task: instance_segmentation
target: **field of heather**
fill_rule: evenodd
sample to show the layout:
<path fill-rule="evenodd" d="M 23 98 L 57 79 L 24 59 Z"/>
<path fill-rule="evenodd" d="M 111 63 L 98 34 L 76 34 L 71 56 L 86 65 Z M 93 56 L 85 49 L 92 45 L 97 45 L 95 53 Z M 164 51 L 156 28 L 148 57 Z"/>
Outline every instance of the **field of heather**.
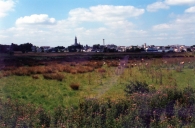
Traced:
<path fill-rule="evenodd" d="M 70 61 L 56 60 L 25 59 L 15 60 L 5 60 L 1 59 L 0 68 L 0 125 L 4 127 L 91 127 L 169 127 L 173 126 L 182 127 L 195 126 L 195 57 L 153 58 L 145 58 L 129 59 L 126 55 L 122 59 Z"/>

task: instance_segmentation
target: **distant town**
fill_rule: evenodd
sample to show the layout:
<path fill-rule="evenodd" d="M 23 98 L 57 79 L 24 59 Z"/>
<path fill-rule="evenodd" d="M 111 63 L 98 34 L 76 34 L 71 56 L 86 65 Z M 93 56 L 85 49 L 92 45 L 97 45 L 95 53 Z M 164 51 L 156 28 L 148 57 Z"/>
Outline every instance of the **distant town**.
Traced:
<path fill-rule="evenodd" d="M 118 46 L 114 44 L 105 44 L 105 40 L 104 38 L 102 44 L 94 44 L 93 46 L 83 45 L 77 42 L 77 37 L 75 37 L 73 45 L 67 47 L 61 46 L 52 47 L 48 46 L 36 46 L 31 43 L 26 43 L 18 45 L 18 44 L 11 43 L 10 45 L 6 45 L 0 44 L 0 53 L 13 53 L 16 51 L 20 51 L 23 53 L 33 52 L 38 53 L 44 52 L 49 53 L 68 52 L 167 52 L 191 52 L 195 51 L 195 45 L 191 46 L 179 45 L 158 46 L 152 45 L 148 45 L 145 43 L 141 46 Z"/>

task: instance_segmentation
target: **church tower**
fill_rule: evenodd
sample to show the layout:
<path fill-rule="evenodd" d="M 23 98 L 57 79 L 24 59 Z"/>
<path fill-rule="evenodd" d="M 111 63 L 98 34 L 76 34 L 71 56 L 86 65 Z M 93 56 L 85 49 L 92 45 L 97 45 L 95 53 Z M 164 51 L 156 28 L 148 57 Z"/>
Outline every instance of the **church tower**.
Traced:
<path fill-rule="evenodd" d="M 78 44 L 77 41 L 77 37 L 75 35 L 75 46 L 79 45 Z"/>

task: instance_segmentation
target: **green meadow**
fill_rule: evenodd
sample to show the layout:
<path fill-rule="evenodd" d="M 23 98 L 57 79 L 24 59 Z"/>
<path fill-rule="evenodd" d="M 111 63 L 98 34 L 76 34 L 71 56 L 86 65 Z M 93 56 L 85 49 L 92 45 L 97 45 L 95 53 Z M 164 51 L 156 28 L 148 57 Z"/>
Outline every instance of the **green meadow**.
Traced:
<path fill-rule="evenodd" d="M 183 68 L 178 64 L 176 65 L 172 64 L 166 65 L 159 62 L 161 60 L 149 60 L 149 61 L 141 63 L 137 61 L 127 63 L 127 67 L 120 69 L 116 66 L 112 67 L 111 66 L 103 65 L 99 68 L 106 70 L 102 72 L 99 72 L 98 69 L 94 69 L 92 72 L 80 73 L 73 73 L 61 72 L 64 77 L 61 81 L 53 79 L 45 79 L 42 74 L 37 74 L 38 79 L 33 79 L 31 75 L 11 75 L 0 79 L 1 84 L 0 89 L 1 90 L 0 95 L 3 100 L 8 98 L 20 101 L 26 103 L 31 103 L 44 108 L 48 110 L 51 110 L 58 106 L 68 107 L 71 106 L 77 107 L 80 101 L 85 98 L 112 99 L 116 99 L 125 98 L 124 90 L 126 85 L 131 81 L 138 81 L 145 82 L 151 86 L 156 88 L 174 85 L 178 87 L 176 88 L 182 89 L 186 86 L 190 86 L 194 87 L 195 83 L 195 71 L 193 67 L 195 64 L 192 60 L 190 64 L 187 61 Z M 70 87 L 71 83 L 75 83 L 79 84 L 79 89 L 75 90 Z M 135 64 L 137 65 L 131 68 L 131 64 Z M 148 68 L 143 64 L 148 63 Z M 117 75 L 117 70 L 119 72 Z"/>

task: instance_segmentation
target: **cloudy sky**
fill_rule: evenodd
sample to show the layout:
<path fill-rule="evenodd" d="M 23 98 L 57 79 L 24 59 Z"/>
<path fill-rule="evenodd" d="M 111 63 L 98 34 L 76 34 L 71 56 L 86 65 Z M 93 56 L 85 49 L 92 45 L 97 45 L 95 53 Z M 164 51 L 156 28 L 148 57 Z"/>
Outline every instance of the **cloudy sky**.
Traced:
<path fill-rule="evenodd" d="M 0 44 L 9 44 L 13 43 L 20 44 L 29 42 L 38 46 L 64 46 L 66 47 L 74 43 L 75 36 L 77 36 L 79 42 L 84 45 L 103 44 L 103 38 L 106 44 L 114 44 L 122 46 L 141 45 L 145 43 L 149 45 L 172 45 L 174 44 L 195 45 L 195 0 L 0 0 Z"/>

